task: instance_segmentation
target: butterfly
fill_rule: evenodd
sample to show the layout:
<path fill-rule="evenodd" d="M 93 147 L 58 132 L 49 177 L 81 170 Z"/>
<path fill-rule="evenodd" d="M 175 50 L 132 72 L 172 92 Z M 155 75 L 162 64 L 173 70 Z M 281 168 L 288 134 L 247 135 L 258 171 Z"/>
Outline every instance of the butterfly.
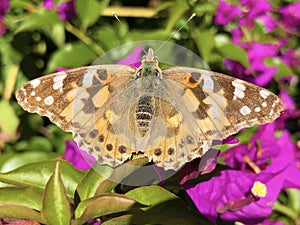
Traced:
<path fill-rule="evenodd" d="M 77 68 L 44 76 L 30 81 L 16 91 L 16 97 L 19 104 L 26 110 L 47 117 L 63 130 L 72 132 L 74 139 L 80 148 L 93 155 L 100 164 L 105 164 L 115 167 L 127 160 L 135 153 L 142 153 L 157 165 L 169 169 L 177 170 L 187 162 L 204 155 L 211 147 L 215 141 L 219 141 L 237 132 L 241 129 L 255 125 L 268 123 L 278 118 L 283 110 L 282 101 L 273 93 L 265 89 L 244 81 L 219 73 L 196 68 L 175 66 L 163 69 L 159 68 L 159 61 L 150 47 L 143 57 L 139 68 L 122 65 L 99 65 Z"/>

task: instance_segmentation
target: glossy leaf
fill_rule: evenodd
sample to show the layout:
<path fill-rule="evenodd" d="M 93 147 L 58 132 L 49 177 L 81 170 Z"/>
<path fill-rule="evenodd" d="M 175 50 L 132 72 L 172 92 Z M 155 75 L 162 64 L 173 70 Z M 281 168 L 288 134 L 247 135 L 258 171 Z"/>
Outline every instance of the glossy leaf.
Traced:
<path fill-rule="evenodd" d="M 29 208 L 25 206 L 13 204 L 0 204 L 0 217 L 3 218 L 14 218 L 23 219 L 34 220 L 44 224 L 46 223 L 44 219 L 42 217 L 40 213 L 33 209 Z"/>
<path fill-rule="evenodd" d="M 289 66 L 284 63 L 280 60 L 275 58 L 266 58 L 264 61 L 267 66 L 272 67 L 276 67 L 277 69 L 277 71 L 275 75 L 277 78 L 289 75 L 292 75 L 294 73 Z"/>
<path fill-rule="evenodd" d="M 204 62 L 208 63 L 210 62 L 210 58 L 211 52 L 215 45 L 214 39 L 215 33 L 213 30 L 203 30 L 197 29 L 193 32 L 192 36 L 196 44 L 202 58 Z"/>
<path fill-rule="evenodd" d="M 101 182 L 98 186 L 95 195 L 97 195 L 108 192 L 112 191 L 118 184 L 120 182 L 126 177 L 131 174 L 141 166 L 143 166 L 149 163 L 147 158 L 145 157 L 141 157 L 136 159 L 128 161 L 115 169 L 113 171 L 109 177 Z"/>
<path fill-rule="evenodd" d="M 48 182 L 45 189 L 43 199 L 43 205 L 42 214 L 45 219 L 49 225 L 63 225 L 70 224 L 71 218 L 71 214 L 70 205 L 63 182 L 61 175 L 60 161 L 57 161 L 55 169 Z"/>
<path fill-rule="evenodd" d="M 110 176 L 113 170 L 111 167 L 103 165 L 103 167 L 97 164 L 94 166 L 100 166 L 97 168 L 93 168 L 88 171 L 84 176 L 80 182 L 77 188 L 77 191 L 80 198 L 82 200 L 92 197 L 93 197 L 100 183 Z M 101 175 L 99 172 L 96 171 L 101 171 Z"/>
<path fill-rule="evenodd" d="M 57 13 L 53 10 L 47 10 L 42 8 L 32 13 L 28 14 L 28 16 L 24 18 L 18 28 L 15 32 L 17 33 L 19 32 L 30 31 L 38 29 L 44 29 L 44 28 L 52 26 L 57 23 L 62 23 Z"/>
<path fill-rule="evenodd" d="M 190 221 L 191 225 L 198 221 L 200 225 L 201 224 L 211 224 L 208 220 L 197 212 L 193 211 L 185 205 L 185 203 L 178 197 L 176 195 L 161 187 L 156 185 L 152 185 L 150 186 L 138 187 L 126 193 L 125 195 L 130 197 L 143 204 L 149 206 L 142 208 L 148 213 L 145 215 L 151 215 L 164 216 L 169 217 L 174 219 L 174 221 L 179 220 L 185 220 Z"/>
<path fill-rule="evenodd" d="M 23 185 L 36 187 L 40 189 L 44 189 L 46 184 L 48 181 L 55 167 L 57 160 L 50 160 L 46 161 L 41 161 L 28 164 L 20 167 L 12 171 L 5 173 L 0 173 L 0 181 L 6 183 L 18 185 Z M 78 183 L 83 175 L 83 173 L 77 170 L 69 163 L 65 161 L 61 161 L 62 178 L 66 187 L 66 191 L 69 196 L 73 196 Z"/>
<path fill-rule="evenodd" d="M 121 212 L 127 211 L 140 208 L 142 205 L 130 198 L 120 194 L 108 193 L 107 194 L 103 194 L 93 198 L 87 199 L 81 202 L 78 206 L 75 211 L 75 218 L 77 218 L 73 223 L 73 225 L 81 224 L 85 222 L 89 219 L 92 218 L 111 214 Z"/>
<path fill-rule="evenodd" d="M 176 0 L 173 5 L 170 9 L 170 15 L 167 22 L 166 29 L 167 33 L 171 32 L 171 31 L 175 25 L 182 16 L 184 13 L 188 8 L 187 2 L 185 1 L 180 0 Z"/>
<path fill-rule="evenodd" d="M 17 129 L 17 127 L 19 124 L 19 120 L 17 116 L 15 114 L 14 110 L 8 101 L 2 100 L 0 102 L 0 107 L 1 111 L 0 116 L 0 129 L 2 133 L 6 135 L 10 138 L 14 137 Z"/>
<path fill-rule="evenodd" d="M 65 41 L 66 37 L 63 23 L 56 23 L 51 26 L 52 27 L 47 27 L 47 29 L 44 29 L 44 32 L 51 37 L 52 41 L 59 47 L 62 48 L 65 43 Z"/>
<path fill-rule="evenodd" d="M 100 12 L 101 6 L 99 1 L 93 0 L 85 1 L 87 0 L 79 0 L 75 1 L 76 12 L 78 16 L 81 21 L 83 26 L 86 27 L 93 25 L 98 19 L 100 15 Z"/>
<path fill-rule="evenodd" d="M 0 188 L 0 205 L 11 204 L 19 205 L 40 211 L 42 207 L 42 193 L 37 189 L 29 187 L 7 187 L 3 188 Z M 1 214 L 0 217 L 4 218 Z"/>
<path fill-rule="evenodd" d="M 105 222 L 101 223 L 101 225 L 120 225 L 129 224 L 142 225 L 149 224 L 170 225 L 175 225 L 179 224 L 190 225 L 213 225 L 212 223 L 208 222 L 209 223 L 199 221 L 197 222 L 184 218 L 177 218 L 169 216 L 160 215 L 130 214 L 131 215 L 126 215 L 114 218 L 111 219 Z"/>
<path fill-rule="evenodd" d="M 125 195 L 138 201 L 142 204 L 147 205 L 153 206 L 157 204 L 159 204 L 163 202 L 179 199 L 177 196 L 163 188 L 159 186 L 155 185 L 151 185 L 151 186 L 138 187 L 126 193 Z"/>
<path fill-rule="evenodd" d="M 74 42 L 72 43 L 67 43 L 64 47 L 57 50 L 51 57 L 47 66 L 46 73 L 50 73 L 54 71 L 55 71 L 56 68 L 72 68 L 81 66 L 92 63 L 97 57 L 97 55 L 90 47 L 85 44 L 81 42 Z"/>
<path fill-rule="evenodd" d="M 229 42 L 218 46 L 217 48 L 220 53 L 226 58 L 228 58 L 239 62 L 247 68 L 249 68 L 249 63 L 247 55 L 245 51 L 246 50 L 244 50 L 238 46 L 232 43 Z"/>

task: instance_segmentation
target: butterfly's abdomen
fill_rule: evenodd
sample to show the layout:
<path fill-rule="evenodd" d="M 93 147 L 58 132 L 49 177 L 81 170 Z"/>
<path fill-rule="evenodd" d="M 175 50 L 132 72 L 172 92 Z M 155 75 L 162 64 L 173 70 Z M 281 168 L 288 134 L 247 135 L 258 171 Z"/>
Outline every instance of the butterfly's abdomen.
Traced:
<path fill-rule="evenodd" d="M 144 137 L 147 132 L 149 129 L 151 121 L 155 112 L 154 111 L 154 101 L 155 101 L 154 97 L 150 96 L 141 96 L 138 101 L 135 112 L 136 122 L 137 130 L 141 137 Z"/>

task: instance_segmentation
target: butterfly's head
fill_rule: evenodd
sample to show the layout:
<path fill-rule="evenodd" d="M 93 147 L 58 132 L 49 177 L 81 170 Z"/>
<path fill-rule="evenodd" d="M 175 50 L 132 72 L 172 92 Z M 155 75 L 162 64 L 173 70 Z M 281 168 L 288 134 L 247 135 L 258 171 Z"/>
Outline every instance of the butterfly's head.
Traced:
<path fill-rule="evenodd" d="M 149 48 L 148 52 L 142 57 L 142 63 L 140 67 L 138 69 L 135 75 L 135 78 L 148 77 L 148 78 L 152 77 L 156 77 L 161 78 L 162 76 L 161 69 L 160 69 L 158 64 L 159 62 L 158 57 L 154 55 L 154 52 L 152 48 Z"/>

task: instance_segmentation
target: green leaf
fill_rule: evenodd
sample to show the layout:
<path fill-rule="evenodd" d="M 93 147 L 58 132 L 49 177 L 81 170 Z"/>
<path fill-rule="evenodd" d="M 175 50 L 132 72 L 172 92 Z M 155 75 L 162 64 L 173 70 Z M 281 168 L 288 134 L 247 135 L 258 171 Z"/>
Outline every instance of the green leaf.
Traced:
<path fill-rule="evenodd" d="M 29 208 L 25 206 L 12 204 L 0 204 L 0 217 L 3 218 L 10 218 L 23 219 L 34 220 L 44 224 L 46 223 L 44 219 L 42 217 L 40 213 L 35 210 Z"/>
<path fill-rule="evenodd" d="M 294 73 L 289 66 L 284 63 L 278 58 L 266 58 L 264 61 L 267 66 L 270 67 L 276 67 L 277 69 L 277 71 L 275 75 L 278 78 L 284 76 L 291 75 L 295 74 Z"/>
<path fill-rule="evenodd" d="M 75 211 L 75 218 L 78 218 L 77 219 L 73 221 L 73 225 L 81 224 L 85 222 L 89 219 L 92 218 L 111 214 L 121 212 L 132 210 L 134 210 L 142 207 L 142 205 L 130 198 L 120 194 L 110 193 L 106 193 L 93 198 L 87 199 L 81 202 L 78 206 Z"/>
<path fill-rule="evenodd" d="M 44 29 L 44 31 L 52 40 L 57 46 L 61 48 L 65 43 L 65 39 L 66 39 L 65 35 L 65 31 L 64 24 L 62 23 L 54 23 L 50 28 Z"/>
<path fill-rule="evenodd" d="M 164 30 L 158 29 L 157 29 L 149 31 L 150 30 L 143 30 L 139 29 L 141 30 L 132 30 L 132 36 L 133 36 L 135 41 L 153 40 L 165 40 L 171 35 Z"/>
<path fill-rule="evenodd" d="M 245 50 L 238 46 L 230 42 L 228 42 L 217 46 L 217 50 L 223 55 L 223 57 L 240 62 L 241 64 L 247 68 L 249 68 L 250 67 L 247 55 Z"/>
<path fill-rule="evenodd" d="M 148 158 L 146 157 L 140 157 L 133 160 L 131 160 L 123 164 L 112 171 L 110 176 L 108 176 L 108 178 L 104 180 L 98 185 L 95 195 L 99 195 L 103 193 L 110 192 L 126 177 L 133 173 L 135 171 L 139 169 L 140 167 L 145 165 L 149 163 Z"/>
<path fill-rule="evenodd" d="M 71 213 L 70 204 L 67 197 L 66 192 L 61 175 L 60 161 L 57 161 L 55 169 L 48 182 L 45 189 L 43 199 L 43 204 L 42 215 L 46 220 L 48 225 L 63 225 L 70 224 L 71 218 Z"/>
<path fill-rule="evenodd" d="M 98 19 L 100 15 L 101 6 L 99 1 L 93 0 L 85 1 L 87 0 L 76 0 L 75 3 L 76 12 L 84 27 L 88 27 L 94 24 Z"/>
<path fill-rule="evenodd" d="M 33 12 L 33 13 L 28 14 L 28 16 L 24 18 L 18 28 L 15 32 L 17 33 L 26 31 L 30 31 L 32 30 L 49 28 L 56 24 L 57 23 L 62 23 L 57 13 L 53 10 L 48 10 L 41 8 L 37 9 L 39 10 Z"/>
<path fill-rule="evenodd" d="M 169 225 L 175 225 L 179 224 L 190 225 L 212 225 L 214 224 L 209 221 L 192 221 L 186 218 L 178 218 L 170 216 L 159 215 L 139 214 L 129 214 L 131 215 L 126 215 L 114 218 L 111 219 L 105 222 L 101 223 L 101 225 L 119 225 L 130 224 L 141 225 L 150 224 Z"/>
<path fill-rule="evenodd" d="M 184 13 L 189 7 L 186 1 L 178 0 L 176 0 L 173 5 L 170 9 L 169 15 L 166 27 L 166 31 L 167 33 L 171 32 L 171 31 L 175 25 L 182 16 Z"/>
<path fill-rule="evenodd" d="M 17 128 L 19 124 L 19 120 L 15 113 L 14 109 L 13 108 L 8 101 L 4 100 L 1 100 L 0 103 L 0 107 L 1 111 L 0 116 L 0 128 L 1 132 L 11 138 L 12 138 L 15 136 Z"/>
<path fill-rule="evenodd" d="M 0 188 L 0 197 L 1 195 L 0 201 L 0 205 L 9 204 L 13 204 L 20 205 L 40 211 L 42 207 L 42 193 L 38 190 L 34 188 L 30 187 L 6 187 L 4 188 Z M 2 218 L 4 216 L 0 215 L 1 219 Z"/>
<path fill-rule="evenodd" d="M 32 186 L 43 190 L 51 175 L 55 167 L 57 160 L 49 160 L 47 161 L 41 161 L 28 164 L 20 167 L 12 171 L 5 173 L 0 173 L 0 181 L 6 183 L 18 185 Z M 75 169 L 69 162 L 65 161 L 60 161 L 61 165 L 62 174 L 62 178 L 66 187 L 66 191 L 69 196 L 74 196 L 75 190 L 79 182 L 83 175 L 83 173 Z"/>
<path fill-rule="evenodd" d="M 214 39 L 215 33 L 215 31 L 211 29 L 209 30 L 203 30 L 197 29 L 193 32 L 192 36 L 196 44 L 199 51 L 204 62 L 208 63 L 210 62 L 210 58 L 211 52 L 215 45 Z"/>
<path fill-rule="evenodd" d="M 212 224 L 208 220 L 197 212 L 193 211 L 187 207 L 181 199 L 177 196 L 165 189 L 159 186 L 155 185 L 150 185 L 152 186 L 147 186 L 136 188 L 126 193 L 125 195 L 135 200 L 144 205 L 148 205 L 149 207 L 142 208 L 146 211 L 146 215 L 155 215 L 164 216 L 172 218 L 176 221 L 176 219 L 182 219 L 190 222 L 182 223 L 184 224 L 194 224 L 195 222 L 199 224 Z M 160 224 L 165 224 L 164 222 Z"/>
<path fill-rule="evenodd" d="M 126 193 L 125 195 L 129 197 L 134 199 L 142 204 L 146 205 L 150 205 L 152 206 L 162 203 L 160 202 L 164 202 L 172 200 L 176 200 L 180 199 L 177 196 L 163 188 L 159 186 L 155 185 L 150 185 L 152 186 L 147 186 L 136 188 Z"/>
<path fill-rule="evenodd" d="M 56 68 L 72 68 L 82 66 L 90 63 L 97 58 L 97 54 L 89 47 L 85 44 L 81 42 L 71 42 L 73 43 L 68 43 L 62 48 L 56 51 L 51 57 L 47 66 L 46 73 L 54 72 Z"/>
<path fill-rule="evenodd" d="M 97 168 L 93 168 L 88 171 L 80 182 L 77 188 L 77 191 L 80 198 L 82 200 L 92 197 L 93 197 L 100 183 L 110 176 L 113 170 L 111 167 L 107 166 L 101 166 L 98 164 L 96 164 Z M 101 175 L 99 172 L 96 171 L 101 171 Z M 105 178 L 104 176 L 105 174 Z"/>
<path fill-rule="evenodd" d="M 50 154 L 45 152 L 39 151 L 26 151 L 28 152 L 19 153 L 15 154 L 11 157 L 5 162 L 3 164 L 1 168 L 1 172 L 6 172 L 11 171 L 21 166 L 25 165 L 29 163 L 35 162 L 41 160 L 45 160 L 53 158 L 53 155 L 55 154 Z"/>

